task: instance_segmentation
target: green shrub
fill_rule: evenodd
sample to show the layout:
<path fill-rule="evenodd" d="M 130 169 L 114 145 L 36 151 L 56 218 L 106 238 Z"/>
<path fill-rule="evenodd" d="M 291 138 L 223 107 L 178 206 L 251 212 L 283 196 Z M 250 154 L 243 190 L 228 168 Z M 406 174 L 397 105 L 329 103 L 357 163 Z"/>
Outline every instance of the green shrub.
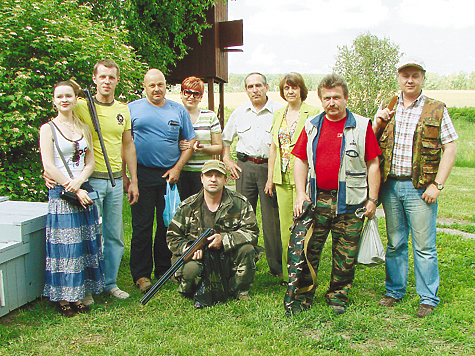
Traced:
<path fill-rule="evenodd" d="M 452 120 L 456 121 L 457 120 L 464 120 L 470 122 L 475 123 L 475 107 L 465 107 L 461 108 L 453 107 L 449 107 L 448 109 L 447 107 L 450 116 Z"/>
<path fill-rule="evenodd" d="M 140 85 L 145 69 L 145 64 L 136 59 L 132 47 L 125 45 L 126 31 L 122 28 L 105 28 L 102 23 L 89 20 L 90 8 L 78 5 L 76 1 L 72 0 L 61 2 L 53 0 L 35 1 L 27 0 L 4 0 L 0 6 L 0 97 L 0 195 L 8 195 L 11 199 L 34 200 L 44 200 L 46 196 L 42 175 L 42 166 L 38 147 L 39 127 L 56 115 L 51 100 L 53 86 L 58 82 L 73 77 L 84 86 L 92 84 L 91 76 L 94 63 L 100 59 L 109 58 L 115 59 L 121 68 L 121 82 L 117 89 L 120 97 L 126 100 L 135 98 L 136 85 Z"/>

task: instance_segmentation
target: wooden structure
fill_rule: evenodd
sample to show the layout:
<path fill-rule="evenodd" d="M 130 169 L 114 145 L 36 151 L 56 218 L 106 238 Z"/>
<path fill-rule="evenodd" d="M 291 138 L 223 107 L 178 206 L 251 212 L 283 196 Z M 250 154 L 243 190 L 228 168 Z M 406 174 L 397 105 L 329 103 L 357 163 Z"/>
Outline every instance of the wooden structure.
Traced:
<path fill-rule="evenodd" d="M 191 49 L 187 55 L 180 61 L 176 65 L 167 77 L 167 82 L 174 85 L 179 84 L 186 78 L 190 76 L 195 76 L 200 78 L 208 84 L 208 108 L 214 111 L 215 106 L 214 97 L 214 85 L 216 82 L 219 86 L 219 104 L 217 114 L 222 127 L 224 126 L 224 85 L 228 80 L 228 57 L 227 52 L 234 51 L 243 51 L 240 49 L 232 49 L 228 47 L 243 46 L 243 20 L 227 21 L 227 3 L 220 1 L 216 1 L 215 6 L 206 11 L 206 21 L 212 26 L 202 32 L 201 45 L 198 41 L 198 35 L 190 36 L 185 42 Z"/>
<path fill-rule="evenodd" d="M 4 197 L 0 197 L 0 316 L 6 315 L 11 311 L 41 296 L 43 291 L 45 270 L 45 231 L 48 203 L 11 201 Z"/>

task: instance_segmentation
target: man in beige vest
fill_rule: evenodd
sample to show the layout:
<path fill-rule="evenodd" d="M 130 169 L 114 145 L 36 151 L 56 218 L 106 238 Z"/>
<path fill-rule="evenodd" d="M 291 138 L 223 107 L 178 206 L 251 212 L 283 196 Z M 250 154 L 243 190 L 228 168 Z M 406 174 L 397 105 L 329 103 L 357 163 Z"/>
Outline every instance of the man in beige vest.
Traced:
<path fill-rule="evenodd" d="M 439 277 L 436 246 L 436 231 L 437 199 L 441 192 L 454 164 L 456 153 L 455 142 L 457 135 L 444 104 L 425 96 L 422 89 L 425 79 L 426 66 L 422 60 L 412 57 L 407 57 L 402 59 L 398 65 L 398 79 L 401 91 L 393 108 L 383 103 L 377 113 L 373 125 L 373 130 L 379 138 L 379 142 L 384 160 L 382 164 L 382 183 L 380 197 L 385 211 L 388 242 L 386 260 L 386 293 L 378 303 L 388 308 L 404 297 L 406 290 L 408 271 L 408 236 L 411 231 L 416 285 L 416 290 L 420 297 L 420 304 L 416 316 L 426 317 L 440 303 L 437 294 L 439 283 Z"/>

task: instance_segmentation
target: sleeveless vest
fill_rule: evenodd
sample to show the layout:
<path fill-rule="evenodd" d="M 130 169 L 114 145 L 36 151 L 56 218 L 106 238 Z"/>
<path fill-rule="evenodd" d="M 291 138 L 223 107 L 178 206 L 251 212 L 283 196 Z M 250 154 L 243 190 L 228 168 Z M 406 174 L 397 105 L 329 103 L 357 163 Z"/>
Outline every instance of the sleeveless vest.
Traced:
<path fill-rule="evenodd" d="M 433 182 L 437 174 L 442 152 L 442 146 L 440 138 L 441 125 L 444 112 L 445 104 L 434 99 L 426 97 L 422 112 L 414 133 L 412 159 L 412 181 L 415 188 L 418 189 L 425 187 Z M 391 169 L 395 139 L 395 115 L 393 115 L 382 134 L 379 140 L 379 142 L 383 157 L 381 165 L 382 182 L 386 181 Z M 390 99 L 383 101 L 383 107 L 387 107 Z"/>
<path fill-rule="evenodd" d="M 367 169 L 365 159 L 365 149 L 366 135 L 369 119 L 352 113 L 347 109 L 347 117 L 343 133 L 342 144 L 340 158 L 340 167 L 338 177 L 339 184 L 337 198 L 337 214 L 349 213 L 355 211 L 365 203 L 367 198 Z M 317 186 L 316 179 L 315 165 L 316 150 L 320 131 L 325 114 L 325 111 L 317 116 L 307 119 L 305 126 L 308 139 L 307 146 L 307 155 L 309 168 L 308 172 L 307 187 L 307 193 L 315 205 L 316 201 Z"/>

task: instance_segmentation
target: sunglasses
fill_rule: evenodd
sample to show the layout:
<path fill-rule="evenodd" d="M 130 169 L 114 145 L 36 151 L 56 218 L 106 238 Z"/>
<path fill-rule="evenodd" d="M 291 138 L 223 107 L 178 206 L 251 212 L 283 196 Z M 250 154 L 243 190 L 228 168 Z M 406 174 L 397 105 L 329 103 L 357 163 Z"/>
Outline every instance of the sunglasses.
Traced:
<path fill-rule="evenodd" d="M 202 93 L 198 91 L 194 91 L 189 89 L 184 89 L 182 92 L 184 96 L 188 97 L 192 96 L 197 99 L 201 97 L 202 95 Z"/>

